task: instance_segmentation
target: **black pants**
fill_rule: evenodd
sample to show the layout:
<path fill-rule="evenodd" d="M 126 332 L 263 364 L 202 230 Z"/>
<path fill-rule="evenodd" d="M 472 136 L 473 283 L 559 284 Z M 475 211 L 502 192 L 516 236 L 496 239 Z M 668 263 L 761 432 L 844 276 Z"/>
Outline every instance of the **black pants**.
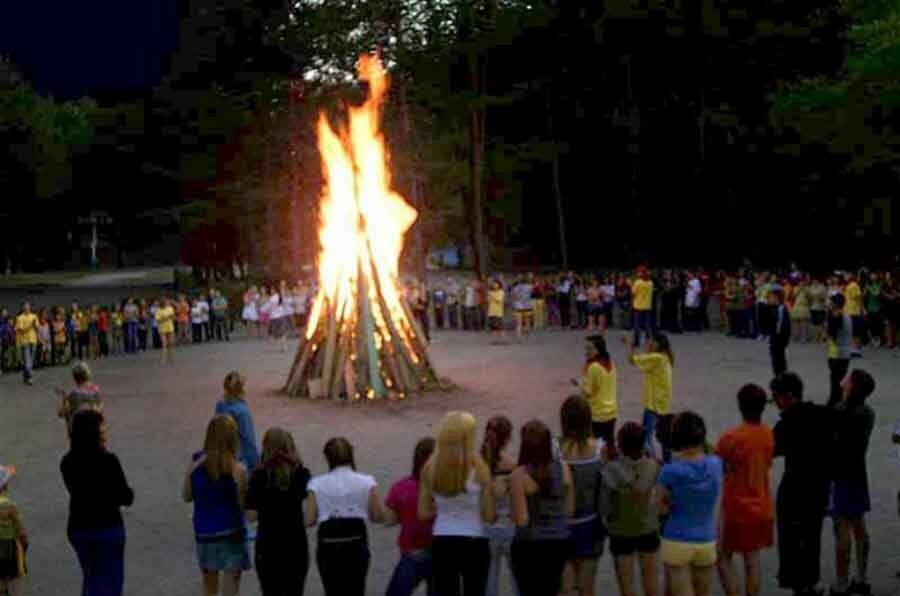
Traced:
<path fill-rule="evenodd" d="M 192 323 L 192 337 L 193 343 L 201 343 L 203 340 L 203 323 Z"/>
<path fill-rule="evenodd" d="M 445 328 L 445 319 L 444 308 L 441 306 L 435 306 L 435 318 L 436 328 L 441 329 Z"/>
<path fill-rule="evenodd" d="M 352 540 L 340 542 L 326 542 L 320 537 L 316 555 L 318 568 L 326 596 L 365 596 L 366 590 L 366 579 L 371 557 L 366 538 L 362 537 Z"/>
<path fill-rule="evenodd" d="M 427 311 L 423 309 L 414 309 L 413 311 L 414 315 L 418 321 L 425 336 L 426 341 L 430 341 L 430 326 L 428 318 Z"/>
<path fill-rule="evenodd" d="M 308 549 L 304 551 L 292 544 L 270 554 L 261 552 L 258 545 L 256 550 L 255 563 L 256 571 L 263 596 L 303 596 L 309 565 Z"/>
<path fill-rule="evenodd" d="M 215 337 L 217 341 L 230 341 L 229 332 L 226 320 L 223 318 L 216 318 L 214 324 Z"/>
<path fill-rule="evenodd" d="M 616 418 L 603 422 L 592 422 L 592 433 L 595 438 L 600 438 L 608 445 L 615 445 L 615 434 Z"/>
<path fill-rule="evenodd" d="M 710 299 L 708 295 L 702 295 L 700 303 L 700 311 L 698 314 L 700 330 L 707 331 L 711 329 L 711 325 L 709 313 L 709 305 Z"/>
<path fill-rule="evenodd" d="M 98 336 L 100 355 L 105 357 L 109 355 L 109 336 L 108 332 L 100 332 Z"/>
<path fill-rule="evenodd" d="M 833 405 L 839 402 L 842 398 L 843 392 L 841 385 L 848 372 L 850 363 L 850 359 L 829 359 L 828 362 L 830 377 L 830 389 L 828 405 Z"/>
<path fill-rule="evenodd" d="M 771 338 L 769 347 L 773 372 L 776 377 L 787 370 L 786 350 L 787 348 L 788 342 L 782 339 Z"/>
<path fill-rule="evenodd" d="M 490 561 L 490 550 L 488 538 L 473 538 L 449 536 L 435 536 L 432 547 L 434 588 L 436 596 L 484 596 L 486 590 Z"/>
<path fill-rule="evenodd" d="M 781 588 L 799 591 L 816 585 L 820 578 L 821 537 L 824 513 L 798 510 L 784 511 L 779 507 L 776 515 L 779 562 L 778 580 Z"/>
<path fill-rule="evenodd" d="M 559 593 L 564 566 L 569 556 L 568 540 L 514 540 L 511 547 L 511 560 L 513 573 L 521 596 L 555 596 Z"/>
<path fill-rule="evenodd" d="M 77 334 L 77 359 L 82 360 L 86 359 L 88 351 L 89 343 L 89 335 L 87 331 L 79 331 Z"/>
<path fill-rule="evenodd" d="M 571 325 L 571 301 L 569 295 L 560 295 L 559 300 L 559 306 L 561 326 L 568 329 Z"/>

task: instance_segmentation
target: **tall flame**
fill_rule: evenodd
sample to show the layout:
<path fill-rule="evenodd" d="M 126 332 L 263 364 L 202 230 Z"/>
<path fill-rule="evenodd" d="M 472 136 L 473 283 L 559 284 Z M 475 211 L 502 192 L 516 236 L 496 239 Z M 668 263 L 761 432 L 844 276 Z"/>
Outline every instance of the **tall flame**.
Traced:
<path fill-rule="evenodd" d="M 398 279 L 399 261 L 405 236 L 418 214 L 401 196 L 392 190 L 386 149 L 380 129 L 380 117 L 387 87 L 386 73 L 377 57 L 364 55 L 359 59 L 358 78 L 369 83 L 369 93 L 363 105 L 349 108 L 349 126 L 335 131 L 323 112 L 318 119 L 318 142 L 326 184 L 321 198 L 320 209 L 318 270 L 319 288 L 311 309 L 305 338 L 312 339 L 324 314 L 330 309 L 339 324 L 356 322 L 365 315 L 359 309 L 360 288 L 366 288 L 371 308 L 366 310 L 372 318 L 374 339 L 379 345 L 390 339 L 390 328 L 394 329 L 399 340 L 408 345 L 411 323 L 403 304 Z M 384 303 L 383 309 L 376 293 L 376 284 Z"/>

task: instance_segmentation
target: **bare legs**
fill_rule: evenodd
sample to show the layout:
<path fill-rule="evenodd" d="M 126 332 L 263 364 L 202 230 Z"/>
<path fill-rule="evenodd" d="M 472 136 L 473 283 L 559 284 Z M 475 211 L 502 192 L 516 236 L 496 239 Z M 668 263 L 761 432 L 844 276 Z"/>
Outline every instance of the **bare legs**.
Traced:
<path fill-rule="evenodd" d="M 713 571 L 713 566 L 702 567 L 692 566 L 682 566 L 678 567 L 666 566 L 667 573 L 672 596 L 710 596 L 711 590 Z"/>
<path fill-rule="evenodd" d="M 838 518 L 834 523 L 836 544 L 836 573 L 837 579 L 835 587 L 841 590 L 845 590 L 849 584 L 849 571 L 853 549 L 855 545 L 855 551 L 857 568 L 856 581 L 866 583 L 870 542 L 864 518 L 853 520 Z"/>
<path fill-rule="evenodd" d="M 239 592 L 241 573 L 240 571 L 226 572 L 221 572 L 221 583 L 219 572 L 202 570 L 203 582 L 203 596 L 217 596 L 220 592 L 220 582 L 221 584 L 221 594 L 224 596 L 237 596 Z"/>
<path fill-rule="evenodd" d="M 658 553 L 652 553 L 642 553 L 637 556 L 631 555 L 615 557 L 615 566 L 617 582 L 621 596 L 635 596 L 639 593 L 635 585 L 635 576 L 634 571 L 635 563 L 639 561 L 642 582 L 645 596 L 659 596 L 658 563 Z"/>
<path fill-rule="evenodd" d="M 741 592 L 739 578 L 733 566 L 733 553 L 727 553 L 720 551 L 717 564 L 720 578 L 724 593 L 728 596 L 739 596 Z M 741 554 L 744 563 L 745 583 L 745 596 L 759 596 L 761 583 L 760 574 L 760 558 L 759 551 Z"/>

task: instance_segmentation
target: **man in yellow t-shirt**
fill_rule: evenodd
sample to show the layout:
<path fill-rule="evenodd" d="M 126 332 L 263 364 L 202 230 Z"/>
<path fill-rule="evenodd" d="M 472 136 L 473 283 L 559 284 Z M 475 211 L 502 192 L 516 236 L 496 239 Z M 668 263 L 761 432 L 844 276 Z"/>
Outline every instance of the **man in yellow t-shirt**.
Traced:
<path fill-rule="evenodd" d="M 505 336 L 504 324 L 504 313 L 505 293 L 498 281 L 491 282 L 491 288 L 488 293 L 488 322 L 491 335 L 496 336 L 501 338 Z"/>
<path fill-rule="evenodd" d="M 847 274 L 846 279 L 846 284 L 844 289 L 845 305 L 844 312 L 851 318 L 852 326 L 853 348 L 851 352 L 851 357 L 860 357 L 861 338 L 863 337 L 865 332 L 864 327 L 865 323 L 863 301 L 863 294 L 854 274 Z"/>
<path fill-rule="evenodd" d="M 654 287 L 646 267 L 641 266 L 636 273 L 636 277 L 631 285 L 634 337 L 634 345 L 638 347 L 641 345 L 641 329 L 649 338 L 652 332 L 653 295 Z"/>
<path fill-rule="evenodd" d="M 26 385 L 32 385 L 32 376 L 33 362 L 36 348 L 38 341 L 38 317 L 31 311 L 31 307 L 29 303 L 25 302 L 22 308 L 22 312 L 16 317 L 15 322 L 16 345 L 20 349 L 23 365 L 23 378 Z"/>

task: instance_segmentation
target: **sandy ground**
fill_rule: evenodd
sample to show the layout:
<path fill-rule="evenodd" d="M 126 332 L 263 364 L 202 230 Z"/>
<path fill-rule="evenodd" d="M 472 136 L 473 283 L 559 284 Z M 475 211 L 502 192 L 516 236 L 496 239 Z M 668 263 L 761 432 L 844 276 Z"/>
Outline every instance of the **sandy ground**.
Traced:
<path fill-rule="evenodd" d="M 441 373 L 458 386 L 453 392 L 432 394 L 401 403 L 353 404 L 291 400 L 278 395 L 293 354 L 280 352 L 274 343 L 247 340 L 180 349 L 174 367 L 161 367 L 154 354 L 104 361 L 93 367 L 107 397 L 107 412 L 111 423 L 110 446 L 120 457 L 138 498 L 125 515 L 128 535 L 126 594 L 135 596 L 199 594 L 199 574 L 195 563 L 189 507 L 180 501 L 181 479 L 191 453 L 201 445 L 205 427 L 219 393 L 220 381 L 229 370 L 238 369 L 247 374 L 250 400 L 258 433 L 275 424 L 292 430 L 307 465 L 316 473 L 325 470 L 321 449 L 328 437 L 344 434 L 355 444 L 359 469 L 375 475 L 383 492 L 409 470 L 412 447 L 418 438 L 432 433 L 445 410 L 472 410 L 482 425 L 489 415 L 505 413 L 517 426 L 536 416 L 557 429 L 558 406 L 569 391 L 568 379 L 579 373 L 582 349 L 579 332 L 551 332 L 532 337 L 525 345 L 490 346 L 485 335 L 446 331 L 438 334 L 431 351 Z M 34 387 L 23 387 L 18 377 L 0 377 L 0 462 L 17 464 L 20 474 L 13 482 L 12 495 L 19 502 L 31 535 L 29 594 L 55 595 L 77 593 L 81 581 L 77 562 L 65 536 L 67 497 L 57 466 L 66 446 L 62 424 L 56 417 L 52 387 L 68 381 L 65 369 L 38 371 Z M 742 382 L 767 383 L 770 377 L 765 345 L 709 335 L 676 337 L 675 405 L 699 411 L 707 420 L 713 437 L 739 420 L 733 397 Z M 870 518 L 873 541 L 871 573 L 877 595 L 900 594 L 894 574 L 900 567 L 896 495 L 900 484 L 900 463 L 890 441 L 891 430 L 900 418 L 900 360 L 887 353 L 873 353 L 855 365 L 871 370 L 880 385 L 872 403 L 879 415 L 869 456 L 874 510 Z M 790 365 L 807 380 L 809 397 L 824 402 L 828 379 L 823 349 L 804 345 L 790 349 Z M 383 594 L 397 556 L 394 529 L 372 529 L 373 563 L 369 578 L 369 594 Z M 620 366 L 621 419 L 639 418 L 639 377 L 630 367 Z M 764 594 L 776 594 L 774 549 L 764 554 Z M 598 594 L 615 593 L 609 557 L 601 559 Z M 824 579 L 833 579 L 833 542 L 826 528 L 823 551 Z M 251 572 L 245 577 L 243 594 L 259 594 L 257 579 Z M 311 570 L 306 594 L 322 594 L 317 573 Z M 621 345 L 612 341 L 616 361 L 622 362 Z M 772 424 L 777 414 L 769 410 L 766 418 Z M 780 478 L 781 468 L 776 463 L 773 478 Z"/>

